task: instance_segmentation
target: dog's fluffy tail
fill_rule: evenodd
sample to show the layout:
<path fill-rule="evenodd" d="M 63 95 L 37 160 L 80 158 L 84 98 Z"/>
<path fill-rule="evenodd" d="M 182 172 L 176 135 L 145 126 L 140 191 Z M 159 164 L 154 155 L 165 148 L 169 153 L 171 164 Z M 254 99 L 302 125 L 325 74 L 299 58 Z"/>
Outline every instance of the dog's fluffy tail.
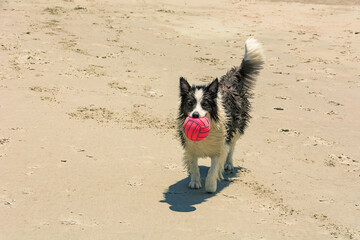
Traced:
<path fill-rule="evenodd" d="M 249 88 L 251 88 L 252 87 L 259 72 L 263 67 L 265 59 L 262 46 L 257 40 L 253 38 L 250 38 L 246 40 L 245 45 L 245 54 L 239 69 L 237 70 L 239 71 L 241 75 L 245 85 Z"/>

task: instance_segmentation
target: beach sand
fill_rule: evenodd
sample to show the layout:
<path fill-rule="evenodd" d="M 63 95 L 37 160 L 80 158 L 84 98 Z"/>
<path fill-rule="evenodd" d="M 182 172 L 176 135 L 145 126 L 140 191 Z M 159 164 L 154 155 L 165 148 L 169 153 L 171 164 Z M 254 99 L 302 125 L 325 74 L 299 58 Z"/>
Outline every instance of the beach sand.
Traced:
<path fill-rule="evenodd" d="M 168 0 L 142 1 L 124 1 L 44 0 L 14 1 L 0 1 L 0 240 L 31 239 L 296 239 L 360 239 L 360 56 L 360 1 L 300 1 L 296 2 L 223 0 L 219 1 L 172 1 Z M 175 121 L 178 107 L 178 82 L 181 75 L 192 83 L 208 83 L 216 77 L 220 77 L 233 66 L 240 64 L 244 53 L 244 42 L 249 37 L 254 37 L 264 44 L 266 64 L 257 81 L 252 102 L 252 121 L 237 145 L 234 156 L 235 171 L 226 173 L 215 194 L 208 194 L 203 190 L 188 189 L 188 175 L 182 164 L 182 148 L 176 137 Z M 209 159 L 201 159 L 200 166 L 203 182 L 209 165 Z"/>

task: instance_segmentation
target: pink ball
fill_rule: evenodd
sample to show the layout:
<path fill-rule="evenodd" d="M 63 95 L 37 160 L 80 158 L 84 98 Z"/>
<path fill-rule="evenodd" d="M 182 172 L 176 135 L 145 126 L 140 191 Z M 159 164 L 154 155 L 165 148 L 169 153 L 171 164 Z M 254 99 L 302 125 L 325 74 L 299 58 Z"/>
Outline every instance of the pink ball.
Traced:
<path fill-rule="evenodd" d="M 210 131 L 210 123 L 208 119 L 206 117 L 196 118 L 187 117 L 183 125 L 185 134 L 190 140 L 195 141 L 200 141 L 206 138 L 208 135 Z"/>

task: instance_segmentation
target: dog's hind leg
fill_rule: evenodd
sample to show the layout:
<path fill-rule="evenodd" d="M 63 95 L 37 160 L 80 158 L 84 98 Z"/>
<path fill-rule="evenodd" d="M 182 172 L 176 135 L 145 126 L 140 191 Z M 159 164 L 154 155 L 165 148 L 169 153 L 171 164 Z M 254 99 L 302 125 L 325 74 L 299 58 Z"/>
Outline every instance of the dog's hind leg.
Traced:
<path fill-rule="evenodd" d="M 235 146 L 235 142 L 231 144 L 227 156 L 224 168 L 226 170 L 232 170 L 234 169 L 233 160 L 233 154 Z"/>
<path fill-rule="evenodd" d="M 193 189 L 199 189 L 202 187 L 201 182 L 200 174 L 198 164 L 198 158 L 195 156 L 190 156 L 187 154 L 185 154 L 184 159 L 184 161 L 189 171 L 191 180 L 189 184 L 189 187 Z"/>
<path fill-rule="evenodd" d="M 224 167 L 225 170 L 232 170 L 234 169 L 233 160 L 233 156 L 234 150 L 236 143 L 240 138 L 241 135 L 238 130 L 237 134 L 235 134 L 229 144 L 229 149 L 226 160 Z"/>

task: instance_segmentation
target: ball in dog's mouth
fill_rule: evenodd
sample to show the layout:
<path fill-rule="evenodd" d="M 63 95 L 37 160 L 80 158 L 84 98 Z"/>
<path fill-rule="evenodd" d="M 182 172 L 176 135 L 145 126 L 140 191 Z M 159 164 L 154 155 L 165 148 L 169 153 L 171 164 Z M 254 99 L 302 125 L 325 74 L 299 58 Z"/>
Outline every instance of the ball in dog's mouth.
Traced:
<path fill-rule="evenodd" d="M 183 126 L 184 128 L 184 132 L 188 139 L 192 140 L 193 141 L 200 141 L 206 138 L 208 135 L 210 131 L 210 122 L 207 117 L 203 117 L 197 118 L 187 117 L 185 121 Z"/>

